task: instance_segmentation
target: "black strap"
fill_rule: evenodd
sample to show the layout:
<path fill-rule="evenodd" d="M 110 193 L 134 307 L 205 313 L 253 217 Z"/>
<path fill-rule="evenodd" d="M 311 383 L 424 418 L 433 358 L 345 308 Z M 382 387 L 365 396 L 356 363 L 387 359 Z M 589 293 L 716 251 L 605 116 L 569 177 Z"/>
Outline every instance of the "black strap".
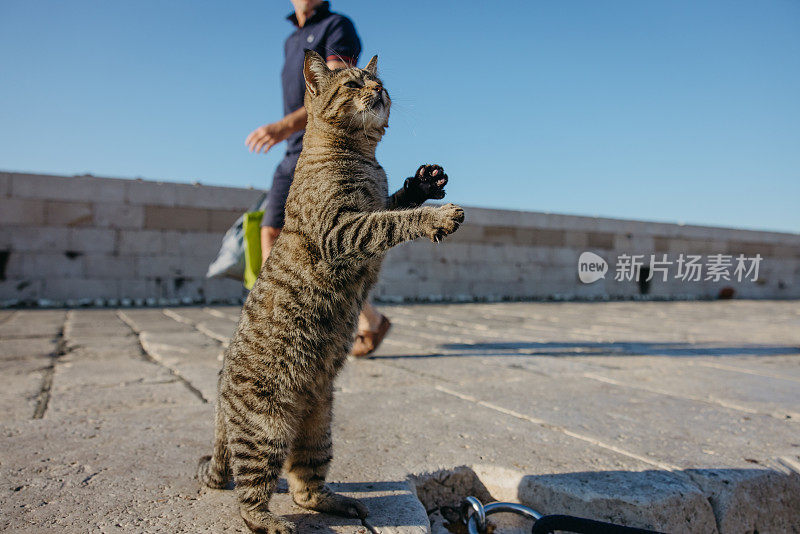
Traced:
<path fill-rule="evenodd" d="M 612 524 L 594 520 L 565 515 L 548 515 L 542 517 L 535 522 L 532 529 L 532 534 L 551 534 L 555 531 L 564 531 L 579 534 L 661 534 L 657 532 L 649 530 Z"/>

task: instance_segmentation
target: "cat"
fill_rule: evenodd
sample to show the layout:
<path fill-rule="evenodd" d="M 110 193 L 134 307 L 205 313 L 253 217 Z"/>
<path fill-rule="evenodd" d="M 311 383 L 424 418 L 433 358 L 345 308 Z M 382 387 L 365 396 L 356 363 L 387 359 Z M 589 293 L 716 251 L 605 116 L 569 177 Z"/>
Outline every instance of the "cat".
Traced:
<path fill-rule="evenodd" d="M 284 467 L 295 503 L 313 510 L 364 519 L 369 511 L 360 501 L 334 493 L 324 485 L 332 455 L 331 426 L 334 378 L 345 362 L 353 340 L 358 314 L 378 276 L 384 253 L 399 243 L 424 236 L 436 242 L 457 230 L 465 215 L 456 205 L 420 206 L 427 198 L 443 199 L 447 176 L 439 165 L 422 165 L 398 192 L 388 197 L 386 174 L 375 158 L 375 149 L 387 126 L 391 99 L 377 75 L 377 55 L 363 68 L 329 69 L 321 55 L 306 50 L 303 72 L 306 84 L 305 106 L 309 115 L 302 149 L 286 205 L 285 225 L 244 304 L 237 328 L 225 354 L 218 384 L 213 455 L 200 459 L 197 476 L 207 487 L 224 488 L 233 476 L 242 518 L 252 531 L 279 534 L 294 533 L 294 524 L 268 511 L 268 502 Z"/>

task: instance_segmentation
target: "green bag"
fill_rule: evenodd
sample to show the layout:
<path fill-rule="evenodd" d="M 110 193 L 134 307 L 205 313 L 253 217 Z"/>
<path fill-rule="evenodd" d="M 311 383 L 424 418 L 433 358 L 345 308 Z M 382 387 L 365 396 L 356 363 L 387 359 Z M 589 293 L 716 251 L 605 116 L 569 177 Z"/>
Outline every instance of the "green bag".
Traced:
<path fill-rule="evenodd" d="M 244 285 L 248 290 L 252 289 L 260 271 L 262 265 L 261 238 L 260 226 L 264 213 L 263 209 L 262 211 L 249 212 L 245 213 L 243 221 L 244 247 L 245 264 L 244 275 Z"/>

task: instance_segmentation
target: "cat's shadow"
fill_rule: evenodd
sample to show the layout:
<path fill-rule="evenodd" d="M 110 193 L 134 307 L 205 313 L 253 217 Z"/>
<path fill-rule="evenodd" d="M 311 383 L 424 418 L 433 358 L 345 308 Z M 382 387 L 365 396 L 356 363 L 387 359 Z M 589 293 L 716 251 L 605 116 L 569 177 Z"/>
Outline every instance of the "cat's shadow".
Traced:
<path fill-rule="evenodd" d="M 352 532 L 368 534 L 376 532 L 370 525 L 383 526 L 380 518 L 384 509 L 390 509 L 397 505 L 397 496 L 388 492 L 408 490 L 408 483 L 404 481 L 370 482 L 348 483 L 330 483 L 329 488 L 338 493 L 343 493 L 358 499 L 367 506 L 370 511 L 370 515 L 367 519 L 368 526 L 364 525 L 359 519 L 350 518 L 308 510 L 294 504 L 288 489 L 288 484 L 285 478 L 280 478 L 270 503 L 270 510 L 291 521 L 297 525 L 297 532 L 310 532 L 324 534 L 340 534 L 343 530 L 333 527 L 352 527 Z M 232 480 L 223 490 L 235 490 L 235 485 Z"/>

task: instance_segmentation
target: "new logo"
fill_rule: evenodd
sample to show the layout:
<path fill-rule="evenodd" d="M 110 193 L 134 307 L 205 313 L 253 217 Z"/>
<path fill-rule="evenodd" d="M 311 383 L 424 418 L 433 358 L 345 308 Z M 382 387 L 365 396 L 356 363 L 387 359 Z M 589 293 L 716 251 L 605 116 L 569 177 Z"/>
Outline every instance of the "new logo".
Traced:
<path fill-rule="evenodd" d="M 589 284 L 603 278 L 608 270 L 608 264 L 603 258 L 596 254 L 586 251 L 581 254 L 578 260 L 578 276 L 582 283 Z"/>

